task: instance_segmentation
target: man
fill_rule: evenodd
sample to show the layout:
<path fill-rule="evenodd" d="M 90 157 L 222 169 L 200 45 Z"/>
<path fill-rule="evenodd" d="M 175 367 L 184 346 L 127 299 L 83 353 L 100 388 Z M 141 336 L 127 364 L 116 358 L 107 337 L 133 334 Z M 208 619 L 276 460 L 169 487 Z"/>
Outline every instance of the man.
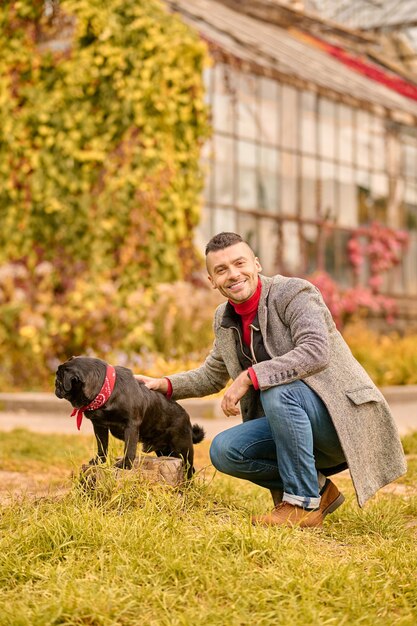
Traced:
<path fill-rule="evenodd" d="M 226 416 L 237 415 L 239 401 L 244 422 L 219 434 L 212 441 L 210 453 L 212 463 L 219 471 L 248 480 L 271 490 L 275 507 L 271 514 L 253 517 L 253 523 L 269 525 L 320 527 L 326 515 L 334 511 L 345 500 L 334 483 L 326 477 L 349 467 L 359 505 L 363 505 L 378 489 L 405 473 L 406 465 L 398 433 L 386 401 L 362 367 L 354 358 L 338 330 L 318 290 L 306 280 L 277 275 L 271 278 L 260 275 L 261 265 L 250 246 L 236 233 L 220 233 L 210 240 L 205 250 L 209 282 L 228 300 L 216 310 L 214 323 L 215 341 L 211 352 L 202 366 L 197 369 L 163 378 L 138 377 L 150 388 L 171 395 L 175 399 L 205 396 L 221 390 L 231 378 L 233 382 L 223 397 L 222 408 Z"/>

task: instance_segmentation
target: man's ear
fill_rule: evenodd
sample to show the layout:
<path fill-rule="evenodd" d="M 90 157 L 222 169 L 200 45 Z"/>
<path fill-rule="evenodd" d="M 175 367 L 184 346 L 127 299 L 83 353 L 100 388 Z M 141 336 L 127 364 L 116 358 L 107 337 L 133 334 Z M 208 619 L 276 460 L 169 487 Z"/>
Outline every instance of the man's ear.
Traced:
<path fill-rule="evenodd" d="M 213 279 L 211 275 L 209 273 L 208 278 L 209 282 L 211 283 L 211 287 L 214 289 L 217 289 L 217 286 L 215 284 Z"/>
<path fill-rule="evenodd" d="M 258 258 L 259 257 L 255 257 L 255 265 L 258 272 L 260 272 L 262 271 L 262 267 L 260 262 Z"/>

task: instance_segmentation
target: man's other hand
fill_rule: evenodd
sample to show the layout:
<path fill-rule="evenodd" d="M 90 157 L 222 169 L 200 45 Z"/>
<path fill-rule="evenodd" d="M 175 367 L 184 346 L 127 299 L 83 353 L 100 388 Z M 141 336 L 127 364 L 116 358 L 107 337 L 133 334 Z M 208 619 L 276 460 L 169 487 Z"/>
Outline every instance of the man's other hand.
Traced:
<path fill-rule="evenodd" d="M 237 416 L 240 412 L 237 406 L 240 400 L 245 394 L 252 383 L 248 375 L 247 371 L 243 371 L 233 382 L 224 395 L 221 405 L 223 411 L 226 416 Z"/>

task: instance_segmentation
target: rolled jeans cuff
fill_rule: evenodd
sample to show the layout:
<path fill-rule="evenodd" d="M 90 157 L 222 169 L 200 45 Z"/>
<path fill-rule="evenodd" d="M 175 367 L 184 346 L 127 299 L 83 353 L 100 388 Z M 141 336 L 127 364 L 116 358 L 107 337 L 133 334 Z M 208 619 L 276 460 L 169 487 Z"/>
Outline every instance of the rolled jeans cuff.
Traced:
<path fill-rule="evenodd" d="M 312 498 L 307 497 L 299 496 L 291 494 L 284 492 L 282 500 L 283 502 L 287 502 L 290 504 L 301 507 L 305 509 L 319 509 L 321 497 L 310 497 Z"/>

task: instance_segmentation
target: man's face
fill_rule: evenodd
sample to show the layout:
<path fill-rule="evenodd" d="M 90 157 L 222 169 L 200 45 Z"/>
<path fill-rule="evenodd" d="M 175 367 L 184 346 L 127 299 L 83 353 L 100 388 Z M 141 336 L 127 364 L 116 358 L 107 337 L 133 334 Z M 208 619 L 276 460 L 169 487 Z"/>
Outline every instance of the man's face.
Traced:
<path fill-rule="evenodd" d="M 258 281 L 258 274 L 262 269 L 259 261 L 249 246 L 245 242 L 241 242 L 221 250 L 209 252 L 206 258 L 207 267 L 209 274 L 209 279 L 212 284 L 213 288 L 217 289 L 229 300 L 236 304 L 244 302 L 250 298 L 257 289 Z"/>

